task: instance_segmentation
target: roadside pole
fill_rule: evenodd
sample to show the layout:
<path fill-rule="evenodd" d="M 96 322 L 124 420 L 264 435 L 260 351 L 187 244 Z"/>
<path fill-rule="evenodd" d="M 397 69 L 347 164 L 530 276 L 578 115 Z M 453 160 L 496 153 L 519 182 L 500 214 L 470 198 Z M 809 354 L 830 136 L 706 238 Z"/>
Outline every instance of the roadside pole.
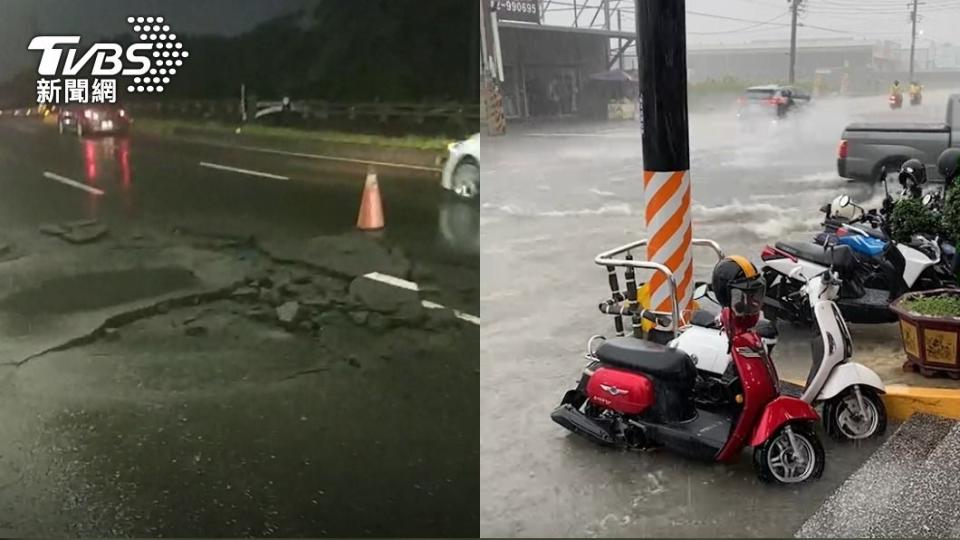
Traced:
<path fill-rule="evenodd" d="M 637 41 L 642 111 L 642 143 L 644 174 L 645 217 L 648 237 L 647 259 L 666 265 L 674 274 L 681 311 L 691 303 L 693 270 L 691 248 L 691 233 L 685 20 L 685 0 L 637 0 Z M 671 311 L 670 286 L 659 272 L 650 278 L 651 307 L 658 311 Z"/>
<path fill-rule="evenodd" d="M 496 0 L 480 0 L 481 11 L 482 49 L 484 56 L 483 61 L 485 65 L 483 76 L 484 83 L 481 98 L 487 122 L 487 134 L 493 136 L 506 134 L 506 123 L 499 83 L 503 80 L 502 59 L 500 48 L 498 25 L 496 14 Z"/>
<path fill-rule="evenodd" d="M 914 80 L 914 60 L 915 52 L 916 32 L 917 14 L 918 0 L 913 0 L 912 5 L 912 10 L 910 16 L 912 24 L 911 37 L 911 42 L 909 64 L 909 75 L 907 83 L 912 84 Z"/>
<path fill-rule="evenodd" d="M 240 89 L 240 103 L 241 119 L 242 123 L 246 123 L 248 118 L 247 115 L 247 104 L 246 99 L 245 84 L 242 83 Z"/>
<path fill-rule="evenodd" d="M 789 62 L 789 74 L 788 78 L 791 85 L 795 83 L 796 46 L 797 20 L 799 7 L 803 0 L 789 0 L 791 4 L 792 17 L 791 28 L 790 55 Z"/>

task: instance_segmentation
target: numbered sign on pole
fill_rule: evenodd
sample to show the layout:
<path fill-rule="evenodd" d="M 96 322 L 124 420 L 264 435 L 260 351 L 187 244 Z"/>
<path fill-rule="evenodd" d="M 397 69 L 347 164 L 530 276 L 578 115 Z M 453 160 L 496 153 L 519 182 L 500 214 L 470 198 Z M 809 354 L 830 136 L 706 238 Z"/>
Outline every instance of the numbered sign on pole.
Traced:
<path fill-rule="evenodd" d="M 499 20 L 504 20 L 535 23 L 540 23 L 540 12 L 538 0 L 500 0 L 494 1 L 493 6 Z"/>

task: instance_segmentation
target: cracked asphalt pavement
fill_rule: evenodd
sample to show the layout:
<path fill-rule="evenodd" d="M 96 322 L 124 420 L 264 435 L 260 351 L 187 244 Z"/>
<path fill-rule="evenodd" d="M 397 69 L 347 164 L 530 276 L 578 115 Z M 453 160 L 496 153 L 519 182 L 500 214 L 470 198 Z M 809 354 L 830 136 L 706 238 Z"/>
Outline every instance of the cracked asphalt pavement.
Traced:
<path fill-rule="evenodd" d="M 77 139 L 30 118 L 0 120 L 0 436 L 0 533 L 4 536 L 425 536 L 472 536 L 478 534 L 479 435 L 474 428 L 479 414 L 479 302 L 478 207 L 458 201 L 439 188 L 439 180 L 406 178 L 395 170 L 378 171 L 388 225 L 374 236 L 353 231 L 364 173 L 330 172 L 314 160 L 149 137 Z M 267 173 L 289 181 L 198 165 L 202 162 Z M 62 223 L 86 228 L 74 240 L 64 238 Z"/>

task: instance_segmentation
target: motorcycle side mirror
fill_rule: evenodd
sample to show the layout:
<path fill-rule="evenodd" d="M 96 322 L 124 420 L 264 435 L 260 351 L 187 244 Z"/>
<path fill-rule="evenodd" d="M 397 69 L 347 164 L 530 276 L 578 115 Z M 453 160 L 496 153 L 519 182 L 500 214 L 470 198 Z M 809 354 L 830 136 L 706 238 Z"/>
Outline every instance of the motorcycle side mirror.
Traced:
<path fill-rule="evenodd" d="M 848 195 L 844 194 L 838 200 L 840 207 L 845 207 L 849 205 L 850 203 L 850 199 Z"/>

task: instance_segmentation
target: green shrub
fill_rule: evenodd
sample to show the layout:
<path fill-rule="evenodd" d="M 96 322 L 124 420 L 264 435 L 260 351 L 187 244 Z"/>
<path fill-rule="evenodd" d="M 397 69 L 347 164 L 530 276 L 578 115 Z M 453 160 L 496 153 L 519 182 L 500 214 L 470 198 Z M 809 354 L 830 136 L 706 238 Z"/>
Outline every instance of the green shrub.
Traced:
<path fill-rule="evenodd" d="M 889 224 L 893 240 L 904 243 L 909 242 L 913 234 L 939 234 L 942 230 L 941 220 L 937 213 L 924 206 L 920 199 L 904 198 L 896 202 L 891 214 Z"/>
<path fill-rule="evenodd" d="M 944 235 L 956 245 L 960 236 L 960 183 L 954 182 L 947 192 L 944 203 L 943 220 Z"/>

